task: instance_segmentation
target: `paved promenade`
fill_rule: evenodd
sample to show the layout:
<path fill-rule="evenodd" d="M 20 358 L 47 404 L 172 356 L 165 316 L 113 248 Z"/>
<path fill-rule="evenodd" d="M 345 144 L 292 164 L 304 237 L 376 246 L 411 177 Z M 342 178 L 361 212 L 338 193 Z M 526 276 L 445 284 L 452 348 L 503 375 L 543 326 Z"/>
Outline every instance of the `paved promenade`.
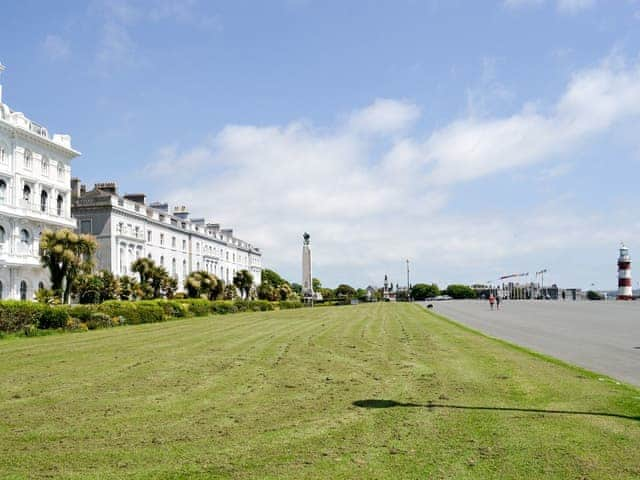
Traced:
<path fill-rule="evenodd" d="M 499 311 L 490 311 L 488 301 L 432 301 L 435 312 L 493 336 L 498 337 L 586 368 L 640 386 L 640 301 L 631 302 L 517 301 L 503 301 Z"/>

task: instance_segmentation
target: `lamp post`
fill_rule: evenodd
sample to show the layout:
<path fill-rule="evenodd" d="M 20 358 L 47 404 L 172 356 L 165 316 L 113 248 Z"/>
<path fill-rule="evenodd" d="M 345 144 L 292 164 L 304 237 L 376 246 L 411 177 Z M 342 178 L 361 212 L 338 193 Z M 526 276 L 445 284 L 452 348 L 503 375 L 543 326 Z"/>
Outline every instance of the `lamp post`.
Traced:
<path fill-rule="evenodd" d="M 406 259 L 407 280 L 407 300 L 410 301 L 411 301 L 410 290 L 410 274 L 409 259 Z"/>

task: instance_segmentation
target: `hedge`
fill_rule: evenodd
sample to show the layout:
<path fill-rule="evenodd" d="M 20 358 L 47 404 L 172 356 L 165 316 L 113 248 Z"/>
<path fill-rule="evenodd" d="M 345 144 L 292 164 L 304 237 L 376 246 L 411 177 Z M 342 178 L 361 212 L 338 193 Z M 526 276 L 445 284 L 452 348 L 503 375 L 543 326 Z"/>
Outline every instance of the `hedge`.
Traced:
<path fill-rule="evenodd" d="M 138 302 L 131 302 L 115 300 L 110 300 L 98 305 L 98 312 L 105 313 L 111 317 L 121 317 L 125 318 L 128 324 L 139 324 L 160 322 L 164 320 L 164 312 L 161 306 Z"/>
<path fill-rule="evenodd" d="M 292 309 L 301 308 L 303 307 L 303 303 L 298 301 L 279 301 L 278 303 L 279 309 L 283 310 L 286 309 Z"/>
<path fill-rule="evenodd" d="M 160 322 L 168 318 L 181 318 L 189 316 L 204 316 L 212 314 L 229 314 L 239 312 L 270 311 L 277 309 L 301 308 L 303 303 L 289 301 L 271 302 L 264 300 L 211 301 L 204 299 L 175 299 L 169 300 L 125 301 L 113 300 L 98 304 L 51 306 L 33 302 L 15 301 L 0 301 L 0 332 L 7 333 L 37 329 L 93 329 L 125 324 L 136 324 Z"/>
<path fill-rule="evenodd" d="M 7 300 L 0 302 L 0 330 L 6 332 L 14 332 L 22 330 L 27 326 L 32 325 L 38 325 L 43 314 L 48 307 L 46 305 L 32 302 L 16 301 Z"/>

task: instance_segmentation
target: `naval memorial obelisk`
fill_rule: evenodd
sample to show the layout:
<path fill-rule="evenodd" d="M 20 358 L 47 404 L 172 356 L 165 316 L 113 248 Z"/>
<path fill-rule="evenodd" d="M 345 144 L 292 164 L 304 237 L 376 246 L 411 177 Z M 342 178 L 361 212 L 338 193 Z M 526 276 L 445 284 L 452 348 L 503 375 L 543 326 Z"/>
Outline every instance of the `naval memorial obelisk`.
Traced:
<path fill-rule="evenodd" d="M 314 295 L 312 279 L 312 258 L 310 244 L 310 236 L 306 231 L 303 236 L 304 244 L 303 242 L 302 257 L 302 296 L 305 301 L 311 301 L 314 299 Z"/>

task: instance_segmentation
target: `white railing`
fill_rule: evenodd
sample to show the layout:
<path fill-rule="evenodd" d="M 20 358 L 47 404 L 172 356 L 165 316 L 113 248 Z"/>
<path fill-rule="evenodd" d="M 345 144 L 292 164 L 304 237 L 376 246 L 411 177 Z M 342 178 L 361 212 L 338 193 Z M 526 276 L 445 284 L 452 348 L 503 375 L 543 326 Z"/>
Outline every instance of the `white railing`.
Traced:
<path fill-rule="evenodd" d="M 40 203 L 36 203 L 22 199 L 18 202 L 20 207 L 29 211 L 57 217 L 62 217 L 66 214 L 64 206 L 58 207 L 57 205 L 53 206 L 49 205 L 49 203 L 43 205 Z"/>

